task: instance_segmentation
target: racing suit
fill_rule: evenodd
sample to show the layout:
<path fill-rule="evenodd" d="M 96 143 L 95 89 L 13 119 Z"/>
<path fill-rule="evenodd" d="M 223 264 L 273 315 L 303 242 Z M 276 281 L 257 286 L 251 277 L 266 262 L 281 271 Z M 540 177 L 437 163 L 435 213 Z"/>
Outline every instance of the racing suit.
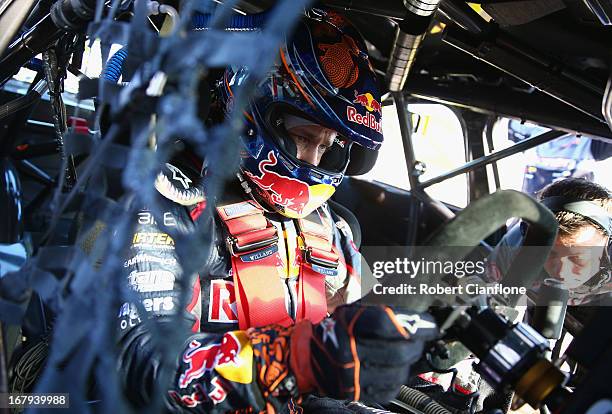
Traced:
<path fill-rule="evenodd" d="M 182 276 L 173 239 L 158 228 L 150 211 L 143 209 L 138 212 L 136 230 L 124 263 L 125 275 L 131 288 L 137 292 L 147 315 L 139 315 L 134 305 L 126 302 L 119 311 L 118 320 L 120 355 L 119 368 L 127 393 L 135 404 L 142 405 L 150 401 L 152 389 L 161 368 L 160 356 L 151 344 L 151 333 L 143 324 L 144 318 L 155 318 L 162 324 L 176 312 L 184 312 L 192 328 L 192 333 L 186 332 L 184 351 L 179 359 L 174 382 L 167 399 L 174 412 L 186 407 L 196 412 L 231 411 L 242 409 L 260 411 L 265 410 L 285 411 L 291 408 L 297 395 L 297 380 L 289 370 L 288 351 L 291 326 L 300 313 L 298 280 L 301 276 L 300 258 L 290 253 L 299 251 L 300 239 L 295 220 L 267 212 L 263 213 L 279 237 L 272 251 L 279 273 L 277 292 L 282 292 L 283 311 L 274 316 L 282 325 L 249 330 L 240 314 L 249 311 L 240 306 L 235 264 L 226 242 L 229 229 L 218 213 L 214 218 L 215 247 L 210 250 L 207 272 L 190 278 L 192 296 L 185 311 L 178 309 L 179 281 Z M 323 272 L 327 310 L 330 314 L 335 306 L 359 299 L 361 292 L 359 282 L 360 256 L 353 242 L 350 227 L 324 204 L 313 213 L 329 232 L 333 245 L 333 251 L 338 253 L 339 262 L 335 271 Z M 163 172 L 173 191 L 162 192 L 176 201 L 192 192 L 196 173 L 188 164 L 174 161 Z M 163 216 L 164 224 L 188 231 L 203 209 L 205 201 L 186 207 L 159 195 L 165 210 Z M 232 211 L 240 210 L 249 199 L 240 186 L 227 186 L 223 198 L 231 200 Z M 257 266 L 260 260 L 258 255 L 249 257 L 251 266 Z M 214 204 L 219 207 L 224 203 L 218 200 Z"/>

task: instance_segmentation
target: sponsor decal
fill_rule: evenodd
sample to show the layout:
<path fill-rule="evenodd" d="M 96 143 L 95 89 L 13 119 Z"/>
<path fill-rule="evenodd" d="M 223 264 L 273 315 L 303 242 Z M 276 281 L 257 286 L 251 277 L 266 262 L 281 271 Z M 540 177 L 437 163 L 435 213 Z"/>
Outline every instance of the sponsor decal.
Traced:
<path fill-rule="evenodd" d="M 220 280 L 213 280 L 212 279 L 210 289 L 208 321 L 218 323 L 234 323 L 238 322 L 237 311 L 237 306 L 234 287 L 234 283 L 230 281 Z"/>
<path fill-rule="evenodd" d="M 352 106 L 347 106 L 347 119 L 351 122 L 363 125 L 377 132 L 382 133 L 381 123 L 377 121 L 375 116 L 369 112 L 364 115 L 359 114 L 356 108 Z"/>
<path fill-rule="evenodd" d="M 139 264 L 151 262 L 152 263 L 158 263 L 164 265 L 177 265 L 177 260 L 173 257 L 160 257 L 149 254 L 143 253 L 138 253 L 137 255 L 129 259 L 124 262 L 124 267 L 130 267 Z"/>
<path fill-rule="evenodd" d="M 410 315 L 404 314 L 396 314 L 396 317 L 400 323 L 410 334 L 414 335 L 420 329 L 435 329 L 436 325 L 432 322 L 428 320 L 422 318 L 417 314 Z"/>
<path fill-rule="evenodd" d="M 260 260 L 270 256 L 278 251 L 278 245 L 273 245 L 261 250 L 259 250 L 254 252 L 241 255 L 240 258 L 242 262 L 252 262 Z"/>
<path fill-rule="evenodd" d="M 235 204 L 223 207 L 224 212 L 228 219 L 244 215 L 253 211 L 259 211 L 256 207 L 250 203 L 239 203 Z"/>
<path fill-rule="evenodd" d="M 368 112 L 378 112 L 382 117 L 382 108 L 381 103 L 376 100 L 371 93 L 358 94 L 356 90 L 354 92 L 355 98 L 353 102 L 361 105 L 361 106 L 365 107 Z"/>
<path fill-rule="evenodd" d="M 137 307 L 133 304 L 127 302 L 122 304 L 117 315 L 118 319 L 121 319 L 120 324 L 121 330 L 136 326 L 141 323 L 141 319 L 138 313 Z M 142 300 L 142 304 L 147 312 L 168 312 L 174 310 L 174 304 L 173 297 L 169 296 L 159 297 L 146 298 Z"/>
<path fill-rule="evenodd" d="M 138 213 L 138 224 L 145 225 L 156 225 L 157 223 L 153 214 L 149 211 L 142 211 Z M 163 212 L 163 224 L 169 227 L 173 227 L 177 225 L 176 219 L 171 212 Z"/>
<path fill-rule="evenodd" d="M 120 328 L 122 331 L 136 326 L 142 322 L 137 311 L 137 307 L 130 303 L 124 303 L 120 308 L 118 316 L 120 320 Z"/>
<path fill-rule="evenodd" d="M 187 366 L 184 372 L 180 375 L 178 384 L 180 388 L 185 388 L 208 372 L 210 372 L 214 369 L 220 374 L 231 381 L 243 383 L 250 383 L 252 380 L 252 349 L 245 332 L 239 331 L 227 332 L 223 337 L 221 343 L 215 343 L 204 345 L 197 340 L 191 341 L 188 348 L 183 355 L 182 360 Z"/>
<path fill-rule="evenodd" d="M 125 302 L 121 307 L 120 307 L 118 315 L 119 318 L 122 317 L 126 316 L 130 314 L 131 308 L 130 303 Z M 134 307 L 134 312 L 136 312 L 135 308 Z"/>
<path fill-rule="evenodd" d="M 236 357 L 224 363 L 220 362 L 224 360 L 221 358 L 219 359 L 219 363 L 215 366 L 215 371 L 221 375 L 224 378 L 230 381 L 244 384 L 248 384 L 252 382 L 253 366 L 253 350 L 248 335 L 243 331 L 234 331 L 224 335 L 224 344 L 225 342 L 225 338 L 229 335 L 233 336 L 238 341 L 239 345 Z"/>
<path fill-rule="evenodd" d="M 173 164 L 166 163 L 166 167 L 172 172 L 172 180 L 180 182 L 184 189 L 188 189 L 190 188 L 189 184 L 191 184 L 192 180 L 185 175 L 180 169 L 172 165 Z"/>
<path fill-rule="evenodd" d="M 176 402 L 180 405 L 192 408 L 195 407 L 203 402 L 208 401 L 208 397 L 204 389 L 201 384 L 194 384 L 195 391 L 193 393 L 186 395 L 181 395 L 177 392 L 173 390 L 168 392 L 170 397 Z"/>
<path fill-rule="evenodd" d="M 142 300 L 142 304 L 146 311 L 150 312 L 171 311 L 174 309 L 174 304 L 173 297 L 169 296 L 164 297 L 159 297 L 147 298 Z"/>
<path fill-rule="evenodd" d="M 338 270 L 324 267 L 316 265 L 317 264 L 312 264 L 311 266 L 313 270 L 323 275 L 328 276 L 337 276 L 338 274 Z"/>
<path fill-rule="evenodd" d="M 173 290 L 174 286 L 175 277 L 173 273 L 165 270 L 155 270 L 151 271 L 146 271 L 140 272 L 134 271 L 129 274 L 128 281 L 133 290 L 140 292 L 149 292 Z"/>
<path fill-rule="evenodd" d="M 228 392 L 224 387 L 219 377 L 213 377 L 211 381 L 212 389 L 210 393 L 206 394 L 206 391 L 201 384 L 195 384 L 194 387 L 195 391 L 193 393 L 186 395 L 181 395 L 177 392 L 173 390 L 168 392 L 169 396 L 178 404 L 187 407 L 193 408 L 206 401 L 212 401 L 215 406 L 225 400 Z"/>
<path fill-rule="evenodd" d="M 132 244 L 136 246 L 140 245 L 149 246 L 174 246 L 175 244 L 173 239 L 169 235 L 165 233 L 153 232 L 136 232 L 133 237 Z"/>
<path fill-rule="evenodd" d="M 227 392 L 224 388 L 219 377 L 215 377 L 210 381 L 213 386 L 212 391 L 208 395 L 211 399 L 215 405 L 220 403 L 224 401 L 227 396 Z"/>
<path fill-rule="evenodd" d="M 261 161 L 258 167 L 261 175 L 257 176 L 247 171 L 244 173 L 260 188 L 267 191 L 267 195 L 272 203 L 301 214 L 310 199 L 310 189 L 307 183 L 297 179 L 283 176 L 269 169 L 277 164 L 277 159 L 273 151 L 269 151 L 267 159 Z"/>

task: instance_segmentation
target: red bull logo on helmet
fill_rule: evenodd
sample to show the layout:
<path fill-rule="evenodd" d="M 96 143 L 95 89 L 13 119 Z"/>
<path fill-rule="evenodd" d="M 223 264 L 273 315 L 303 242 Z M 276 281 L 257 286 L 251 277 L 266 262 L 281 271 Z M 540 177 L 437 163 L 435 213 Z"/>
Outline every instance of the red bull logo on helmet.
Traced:
<path fill-rule="evenodd" d="M 378 112 L 382 117 L 382 108 L 381 103 L 376 100 L 371 93 L 358 94 L 356 90 L 354 91 L 355 97 L 353 103 L 357 103 L 365 107 L 368 112 Z"/>
<path fill-rule="evenodd" d="M 298 214 L 302 213 L 310 198 L 310 189 L 307 183 L 300 180 L 283 176 L 269 169 L 277 164 L 278 160 L 273 151 L 269 151 L 267 159 L 262 160 L 259 164 L 258 168 L 261 175 L 257 176 L 247 171 L 245 173 L 256 185 L 267 192 L 269 199 L 272 203 L 292 211 Z"/>
<path fill-rule="evenodd" d="M 200 378 L 206 373 L 223 366 L 232 364 L 238 366 L 242 363 L 239 354 L 242 347 L 238 338 L 231 332 L 224 335 L 221 343 L 215 343 L 206 345 L 202 345 L 198 340 L 193 340 L 189 345 L 188 350 L 183 354 L 182 361 L 188 365 L 186 370 L 179 376 L 179 388 L 186 388 L 193 381 Z"/>
<path fill-rule="evenodd" d="M 382 133 L 381 123 L 382 115 L 382 108 L 381 103 L 376 100 L 371 93 L 358 94 L 355 90 L 355 98 L 353 102 L 363 106 L 367 111 L 364 115 L 360 114 L 354 106 L 347 106 L 347 112 L 346 114 L 348 121 L 363 125 L 379 133 Z M 379 114 L 378 120 L 374 114 L 376 112 L 380 113 Z"/>

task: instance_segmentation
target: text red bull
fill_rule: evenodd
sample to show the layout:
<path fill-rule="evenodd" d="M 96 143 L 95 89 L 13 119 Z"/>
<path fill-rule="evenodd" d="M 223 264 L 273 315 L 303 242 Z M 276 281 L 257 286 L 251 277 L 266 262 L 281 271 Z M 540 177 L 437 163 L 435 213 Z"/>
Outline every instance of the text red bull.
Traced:
<path fill-rule="evenodd" d="M 248 177 L 262 189 L 269 191 L 270 201 L 295 212 L 301 214 L 310 199 L 309 185 L 300 180 L 283 176 L 273 171 L 266 169 L 277 164 L 277 159 L 274 153 L 270 151 L 267 159 L 261 161 L 258 166 L 261 176 L 259 177 L 247 171 L 245 173 Z"/>
<path fill-rule="evenodd" d="M 231 363 L 236 365 L 240 364 L 238 355 L 241 348 L 240 341 L 231 333 L 226 333 L 221 343 L 215 343 L 203 346 L 198 340 L 194 340 L 189 344 L 189 348 L 183 355 L 182 361 L 188 365 L 187 369 L 183 372 L 179 378 L 179 388 L 186 388 L 192 381 L 201 377 L 207 372 L 211 371 L 216 367 L 222 366 Z"/>
<path fill-rule="evenodd" d="M 375 116 L 370 113 L 366 113 L 366 115 L 362 115 L 358 113 L 356 108 L 348 105 L 347 110 L 347 119 L 351 122 L 363 125 L 377 132 L 382 133 L 381 122 L 377 121 Z"/>

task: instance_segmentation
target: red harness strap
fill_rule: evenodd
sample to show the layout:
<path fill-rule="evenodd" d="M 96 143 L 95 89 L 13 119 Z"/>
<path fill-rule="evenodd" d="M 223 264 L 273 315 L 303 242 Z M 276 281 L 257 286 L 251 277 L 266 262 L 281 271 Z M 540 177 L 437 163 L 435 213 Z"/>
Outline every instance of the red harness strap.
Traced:
<path fill-rule="evenodd" d="M 226 241 L 231 257 L 238 316 L 240 329 L 276 324 L 287 326 L 294 324 L 285 307 L 285 292 L 283 284 L 285 270 L 278 251 L 279 240 L 277 230 L 264 215 L 264 211 L 255 201 L 245 201 L 217 207 L 218 214 L 225 224 L 230 235 Z M 325 276 L 336 276 L 339 259 L 331 240 L 331 232 L 326 229 L 315 211 L 308 219 L 298 219 L 299 235 L 302 247 L 302 255 L 299 259 L 300 267 L 297 289 L 297 306 L 296 321 L 307 319 L 315 323 L 320 321 L 327 315 Z"/>
<path fill-rule="evenodd" d="M 303 255 L 300 267 L 300 273 L 298 285 L 298 304 L 296 321 L 307 319 L 314 323 L 320 322 L 327 314 L 327 304 L 325 282 L 325 276 L 336 276 L 338 271 L 339 258 L 332 241 L 332 234 L 321 222 L 316 211 L 305 219 L 298 219 L 298 226 L 303 244 Z M 318 219 L 319 223 L 315 222 L 313 218 Z"/>
<path fill-rule="evenodd" d="M 230 234 L 226 241 L 228 249 L 231 254 L 232 268 L 240 330 L 274 324 L 289 326 L 294 322 L 287 313 L 285 302 L 285 292 L 282 284 L 279 265 L 281 260 L 278 254 L 278 235 L 275 227 L 266 219 L 262 208 L 252 201 L 246 201 L 217 207 L 218 213 L 225 224 Z"/>

